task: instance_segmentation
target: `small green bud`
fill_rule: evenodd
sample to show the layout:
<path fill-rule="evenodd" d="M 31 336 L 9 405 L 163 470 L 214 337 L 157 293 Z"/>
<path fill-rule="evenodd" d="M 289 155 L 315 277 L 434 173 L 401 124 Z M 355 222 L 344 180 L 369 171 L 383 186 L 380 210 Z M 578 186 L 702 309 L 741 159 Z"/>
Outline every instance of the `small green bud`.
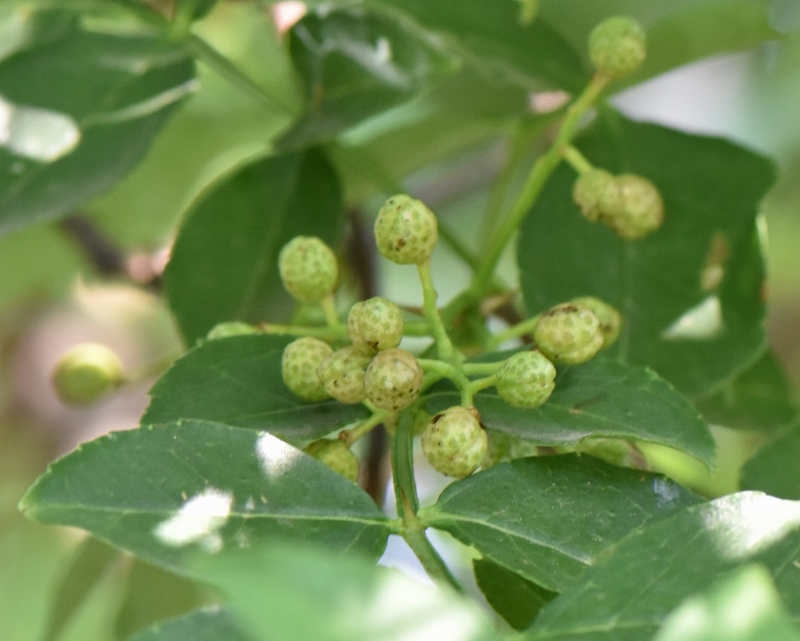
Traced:
<path fill-rule="evenodd" d="M 496 386 L 498 394 L 504 401 L 515 407 L 534 408 L 541 406 L 549 397 L 555 387 L 556 370 L 552 363 L 538 350 L 517 353 L 507 359 L 496 373 Z"/>
<path fill-rule="evenodd" d="M 295 340 L 287 345 L 284 349 L 282 357 L 282 374 L 285 384 L 294 395 L 306 401 L 317 402 L 327 400 L 330 396 L 326 391 L 318 374 L 318 369 L 324 360 L 333 354 L 333 350 L 327 343 L 312 337 L 303 337 Z"/>
<path fill-rule="evenodd" d="M 206 338 L 212 340 L 230 337 L 234 336 L 254 334 L 258 333 L 258 329 L 251 325 L 243 322 L 235 321 L 218 323 L 207 334 Z"/>
<path fill-rule="evenodd" d="M 542 315 L 534 330 L 534 340 L 539 350 L 551 360 L 568 364 L 582 363 L 592 358 L 603 345 L 603 335 L 600 329 L 600 322 L 596 315 L 586 308 L 570 303 L 565 303 L 552 308 Z"/>
<path fill-rule="evenodd" d="M 619 210 L 602 218 L 608 225 L 621 236 L 627 239 L 637 239 L 647 235 L 659 228 L 663 221 L 664 215 L 664 205 L 659 191 L 652 182 L 640 176 L 628 174 L 618 176 L 616 180 L 622 195 L 622 202 Z"/>
<path fill-rule="evenodd" d="M 626 17 L 613 17 L 603 21 L 594 28 L 589 37 L 589 53 L 592 64 L 600 72 L 612 78 L 620 78 L 631 74 L 640 68 L 646 57 L 647 51 L 646 34 L 640 24 L 632 18 Z"/>
<path fill-rule="evenodd" d="M 571 300 L 573 304 L 587 308 L 595 314 L 600 322 L 600 330 L 603 335 L 603 340 L 602 349 L 606 348 L 613 344 L 618 337 L 621 328 L 622 320 L 621 314 L 614 307 L 595 297 L 579 297 Z"/>
<path fill-rule="evenodd" d="M 398 306 L 385 298 L 375 297 L 362 302 L 355 303 L 348 314 L 347 326 L 348 334 L 353 345 L 367 347 L 375 351 L 380 351 L 398 346 L 403 336 L 404 325 L 402 313 Z"/>
<path fill-rule="evenodd" d="M 434 213 L 422 202 L 403 194 L 390 197 L 381 208 L 375 223 L 374 230 L 377 246 L 381 254 L 387 259 L 399 264 L 421 264 L 429 259 L 438 240 L 438 225 Z"/>
<path fill-rule="evenodd" d="M 123 365 L 118 355 L 106 345 L 95 343 L 81 343 L 67 350 L 60 358 L 53 373 L 52 381 L 59 398 L 64 404 L 78 407 L 91 405 L 97 402 L 108 393 L 121 385 L 124 380 Z"/>
<path fill-rule="evenodd" d="M 326 392 L 335 399 L 346 404 L 354 404 L 363 402 L 367 396 L 364 383 L 366 370 L 373 356 L 372 352 L 362 347 L 350 346 L 335 351 L 322 362 L 318 369 L 318 374 Z"/>
<path fill-rule="evenodd" d="M 351 451 L 345 443 L 339 440 L 320 439 L 311 443 L 305 448 L 305 452 L 320 461 L 339 474 L 354 482 L 358 482 L 359 470 L 359 461 L 355 454 Z"/>
<path fill-rule="evenodd" d="M 387 410 L 398 411 L 408 406 L 415 400 L 421 389 L 423 380 L 423 372 L 414 355 L 404 349 L 393 348 L 378 353 L 374 358 L 367 369 L 364 381 L 368 400 L 378 408 Z"/>
<path fill-rule="evenodd" d="M 486 433 L 481 426 L 475 411 L 459 406 L 455 406 L 435 415 L 422 434 L 421 443 L 424 454 L 432 467 L 441 473 L 458 479 L 472 474 L 481 463 L 487 453 L 488 441 Z"/>
<path fill-rule="evenodd" d="M 611 173 L 601 169 L 593 169 L 579 175 L 573 186 L 573 198 L 584 216 L 591 221 L 595 221 L 610 213 L 618 211 L 622 205 L 622 194 L 615 178 Z"/>
<path fill-rule="evenodd" d="M 338 266 L 335 254 L 323 241 L 315 237 L 297 236 L 284 246 L 279 255 L 279 270 L 284 287 L 297 300 L 303 302 L 317 302 L 334 291 L 337 283 L 338 275 Z"/>

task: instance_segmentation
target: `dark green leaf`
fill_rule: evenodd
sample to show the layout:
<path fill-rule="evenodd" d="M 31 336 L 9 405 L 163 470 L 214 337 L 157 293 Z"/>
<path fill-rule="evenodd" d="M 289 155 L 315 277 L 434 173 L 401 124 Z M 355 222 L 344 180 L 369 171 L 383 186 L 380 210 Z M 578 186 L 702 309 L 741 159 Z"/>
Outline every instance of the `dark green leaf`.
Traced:
<path fill-rule="evenodd" d="M 217 608 L 209 608 L 198 611 L 186 616 L 157 624 L 133 637 L 128 641 L 255 641 L 252 637 L 243 632 L 239 625 L 226 610 Z"/>
<path fill-rule="evenodd" d="M 793 625 L 784 608 L 766 569 L 757 565 L 749 565 L 727 576 L 702 594 L 690 597 L 674 612 L 669 615 L 654 641 L 800 641 L 800 631 Z"/>
<path fill-rule="evenodd" d="M 353 547 L 377 558 L 384 548 L 388 534 L 387 520 L 366 493 L 316 460 L 270 435 L 204 421 L 180 421 L 173 423 L 114 433 L 84 445 L 51 465 L 23 497 L 20 506 L 27 516 L 45 523 L 79 527 L 116 546 L 127 549 L 144 560 L 178 572 L 186 572 L 185 558 L 199 550 L 212 554 L 226 548 L 246 546 L 276 535 L 314 541 L 340 553 Z"/>
<path fill-rule="evenodd" d="M 616 173 L 637 173 L 655 182 L 665 201 L 665 224 L 651 236 L 635 241 L 624 241 L 602 224 L 589 222 L 580 215 L 570 196 L 576 172 L 565 166 L 559 167 L 520 230 L 518 260 L 527 311 L 532 314 L 577 296 L 595 295 L 620 309 L 625 322 L 614 352 L 626 362 L 649 365 L 686 394 L 706 395 L 747 365 L 764 347 L 764 266 L 756 224 L 757 205 L 774 179 L 774 168 L 766 159 L 724 140 L 686 134 L 651 124 L 637 123 L 607 111 L 578 145 L 595 165 Z"/>
<path fill-rule="evenodd" d="M 216 4 L 218 0 L 175 0 L 176 10 L 189 16 L 193 19 L 197 19 L 202 17 L 208 13 Z M 143 6 L 150 9 L 153 9 L 153 3 L 148 0 L 116 0 L 132 5 Z"/>
<path fill-rule="evenodd" d="M 42 34 L 41 39 L 29 39 L 13 54 L 0 58 L 1 115 L 7 129 L 0 137 L 0 232 L 64 215 L 78 205 L 107 190 L 134 167 L 147 150 L 156 134 L 184 97 L 195 88 L 193 64 L 182 47 L 153 34 L 123 33 L 112 30 L 104 31 L 102 22 L 82 23 L 77 14 L 51 12 L 43 22 L 32 9 L 19 14 L 21 20 L 35 21 L 34 34 Z"/>
<path fill-rule="evenodd" d="M 422 35 L 402 21 L 367 12 L 362 8 L 331 9 L 327 8 L 307 15 L 292 28 L 289 44 L 291 55 L 307 94 L 308 104 L 307 114 L 277 143 L 284 148 L 306 146 L 330 138 L 360 122 L 408 100 L 443 76 L 455 69 L 454 61 L 444 54 L 436 40 Z"/>
<path fill-rule="evenodd" d="M 741 479 L 741 489 L 759 490 L 780 498 L 795 500 L 800 500 L 800 476 L 797 465 L 800 458 L 800 422 L 785 431 L 757 452 L 742 468 Z"/>
<path fill-rule="evenodd" d="M 525 640 L 604 641 L 639 641 L 650 638 L 672 610 L 679 606 L 685 598 L 706 589 L 733 569 L 747 562 L 760 563 L 768 570 L 793 616 L 800 614 L 800 574 L 797 567 L 800 544 L 800 504 L 781 500 L 758 493 L 740 493 L 689 508 L 652 526 L 635 531 L 606 552 L 596 565 L 587 569 L 573 586 L 543 609 L 536 623 L 524 636 Z"/>
<path fill-rule="evenodd" d="M 338 559 L 318 548 L 278 542 L 268 547 L 261 546 L 205 558 L 196 566 L 197 572 L 209 582 L 221 588 L 231 608 L 259 638 L 292 641 L 418 641 L 440 639 L 451 641 L 497 641 L 497 636 L 486 616 L 471 602 L 447 589 L 435 589 L 417 582 L 396 570 L 379 567 L 355 555 Z"/>
<path fill-rule="evenodd" d="M 698 401 L 697 407 L 709 423 L 739 429 L 775 430 L 786 425 L 799 414 L 790 382 L 780 363 L 772 351 L 768 350 L 756 363 L 731 381 L 727 383 L 714 396 Z"/>
<path fill-rule="evenodd" d="M 128 584 L 124 599 L 116 618 L 114 629 L 117 639 L 127 639 L 136 633 L 160 621 L 185 614 L 209 602 L 208 589 L 194 582 L 137 560 L 133 560 L 128 577 Z"/>
<path fill-rule="evenodd" d="M 499 464 L 465 479 L 454 482 L 443 491 L 435 505 L 420 512 L 420 518 L 427 524 L 447 531 L 464 543 L 475 547 L 484 556 L 549 590 L 562 591 L 568 587 L 602 550 L 637 528 L 671 515 L 675 510 L 697 503 L 699 499 L 673 482 L 657 476 L 612 466 L 591 457 L 566 456 L 527 458 Z"/>
<path fill-rule="evenodd" d="M 688 401 L 669 384 L 650 370 L 596 357 L 585 364 L 561 369 L 557 375 L 555 391 L 544 405 L 535 409 L 515 408 L 504 402 L 494 390 L 478 394 L 475 398 L 475 405 L 481 414 L 481 420 L 487 429 L 515 436 L 540 445 L 573 445 L 588 437 L 610 437 L 655 442 L 687 452 L 709 466 L 713 463 L 715 445 L 708 428 Z M 459 403 L 458 394 L 443 386 L 430 394 L 427 404 L 429 411 L 435 412 Z"/>
<path fill-rule="evenodd" d="M 556 593 L 548 591 L 500 565 L 486 559 L 473 560 L 473 567 L 477 584 L 487 601 L 514 629 L 521 630 L 530 626 L 539 610 L 556 596 Z"/>
<path fill-rule="evenodd" d="M 523 26 L 520 20 L 520 5 L 510 1 L 493 2 L 489 7 L 484 0 L 462 0 L 455 2 L 448 0 L 375 0 L 376 5 L 382 3 L 402 11 L 426 27 L 445 34 L 456 42 L 457 48 L 463 48 L 471 54 L 473 61 L 505 76 L 508 81 L 518 83 L 530 89 L 540 89 L 544 87 L 560 87 L 572 91 L 581 89 L 588 79 L 578 57 L 556 30 L 542 19 Z"/>
<path fill-rule="evenodd" d="M 199 198 L 181 228 L 165 273 L 165 286 L 170 305 L 176 316 L 183 335 L 190 344 L 204 335 L 219 322 L 238 320 L 244 321 L 275 320 L 276 314 L 285 316 L 292 302 L 282 287 L 277 265 L 278 252 L 293 236 L 304 234 L 316 236 L 335 246 L 343 225 L 343 205 L 337 176 L 325 157 L 317 149 L 267 158 L 245 166 L 222 179 Z"/>
<path fill-rule="evenodd" d="M 318 403 L 303 402 L 291 393 L 282 381 L 281 358 L 284 346 L 293 339 L 283 336 L 261 335 L 244 335 L 202 342 L 177 361 L 159 380 L 151 391 L 151 402 L 142 419 L 143 424 L 164 423 L 186 418 L 210 420 L 233 426 L 264 430 L 293 442 L 318 438 L 344 425 L 368 416 L 368 411 L 361 405 L 346 405 L 333 401 Z"/>

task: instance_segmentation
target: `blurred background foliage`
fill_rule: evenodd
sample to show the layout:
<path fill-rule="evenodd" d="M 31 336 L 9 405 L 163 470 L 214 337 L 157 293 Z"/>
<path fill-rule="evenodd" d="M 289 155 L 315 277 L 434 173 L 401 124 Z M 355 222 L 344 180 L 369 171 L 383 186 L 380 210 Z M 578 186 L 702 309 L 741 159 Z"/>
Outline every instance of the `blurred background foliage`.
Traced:
<path fill-rule="evenodd" d="M 16 509 L 17 500 L 50 460 L 107 430 L 134 427 L 147 404 L 149 379 L 126 389 L 99 407 L 79 412 L 60 405 L 49 386 L 50 371 L 60 352 L 81 339 L 105 342 L 118 350 L 129 369 L 145 371 L 182 348 L 178 334 L 164 303 L 144 284 L 157 282 L 176 224 L 193 197 L 210 181 L 246 159 L 266 152 L 267 142 L 289 127 L 302 105 L 281 34 L 299 3 L 221 1 L 194 29 L 286 106 L 279 112 L 265 108 L 201 64 L 198 91 L 168 123 L 142 162 L 114 188 L 86 205 L 80 213 L 115 251 L 106 274 L 76 238 L 86 236 L 79 220 L 34 226 L 0 237 L 0 381 L 0 627 L 0 639 L 31 641 L 45 638 L 52 599 L 77 553 L 91 555 L 102 578 L 60 640 L 120 639 L 155 618 L 186 610 L 207 598 L 193 586 L 126 559 L 105 560 L 101 549 L 78 549 L 81 534 L 26 522 Z M 691 131 L 726 136 L 775 158 L 780 170 L 778 183 L 762 205 L 769 232 L 769 336 L 774 352 L 796 388 L 800 385 L 800 126 L 800 4 L 795 0 L 721 3 L 718 11 L 767 9 L 774 36 L 767 38 L 722 22 L 709 51 L 734 50 L 658 75 L 659 70 L 705 54 L 690 38 L 667 50 L 669 60 L 652 62 L 651 79 L 617 95 L 613 101 L 626 115 Z M 347 201 L 371 203 L 367 216 L 377 210 L 375 183 L 399 181 L 436 208 L 444 223 L 467 247 L 476 247 L 481 233 L 479 221 L 506 150 L 503 140 L 520 112 L 559 97 L 498 82 L 468 66 L 431 89 L 345 133 L 344 142 L 363 145 L 391 175 L 374 176 L 342 146 L 334 157 L 344 177 Z M 604 16 L 631 12 L 648 24 L 707 1 L 610 0 L 596 3 L 544 0 L 539 9 L 582 57 L 586 32 Z M 721 457 L 713 477 L 669 451 L 647 451 L 678 478 L 711 496 L 738 490 L 741 465 L 764 440 L 763 431 L 729 430 L 723 412 L 715 429 Z M 457 291 L 469 272 L 445 246 L 437 250 L 435 270 L 445 300 Z M 419 293 L 393 266 L 381 265 L 381 287 L 399 301 L 414 303 Z M 164 612 L 137 609 L 137 598 L 158 588 L 168 595 Z M 0 35 L 21 1 L 6 0 L 0 8 Z M 514 278 L 513 260 L 503 262 L 504 275 Z"/>

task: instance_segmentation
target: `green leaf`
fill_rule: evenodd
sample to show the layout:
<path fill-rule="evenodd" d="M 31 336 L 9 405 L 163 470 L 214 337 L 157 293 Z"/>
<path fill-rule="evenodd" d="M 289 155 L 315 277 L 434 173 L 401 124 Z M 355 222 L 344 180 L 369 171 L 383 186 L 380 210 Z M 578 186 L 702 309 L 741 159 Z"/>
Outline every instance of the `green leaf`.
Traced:
<path fill-rule="evenodd" d="M 675 510 L 697 503 L 699 499 L 673 482 L 658 476 L 611 466 L 591 457 L 563 456 L 518 459 L 497 465 L 465 479 L 454 482 L 443 491 L 436 504 L 420 511 L 420 519 L 428 525 L 445 530 L 464 543 L 473 546 L 484 556 L 548 590 L 561 591 L 571 585 L 585 568 L 594 562 L 599 553 L 634 529 L 671 515 Z"/>
<path fill-rule="evenodd" d="M 175 0 L 176 10 L 189 16 L 193 19 L 198 19 L 206 15 L 216 4 L 218 0 Z M 148 0 L 116 0 L 132 5 L 144 6 L 149 9 L 153 9 L 153 4 Z"/>
<path fill-rule="evenodd" d="M 484 0 L 461 0 L 457 2 L 445 0 L 374 0 L 374 4 L 383 4 L 408 14 L 425 27 L 444 34 L 455 42 L 455 48 L 470 53 L 470 62 L 491 72 L 501 74 L 508 81 L 533 90 L 556 86 L 571 91 L 580 90 L 587 81 L 587 75 L 578 57 L 555 29 L 545 21 L 537 20 L 529 24 L 521 24 L 519 3 L 508 0 L 493 2 L 489 8 Z"/>
<path fill-rule="evenodd" d="M 444 53 L 435 38 L 427 37 L 404 22 L 359 8 L 325 9 L 308 13 L 290 32 L 289 49 L 308 99 L 307 112 L 294 127 L 279 140 L 278 145 L 284 148 L 294 148 L 333 138 L 339 133 L 367 119 L 408 100 L 456 68 L 453 59 Z"/>
<path fill-rule="evenodd" d="M 498 637 L 484 613 L 472 602 L 445 588 L 437 589 L 419 583 L 396 570 L 379 567 L 355 555 L 338 559 L 318 548 L 278 542 L 268 547 L 261 546 L 205 558 L 196 566 L 197 572 L 222 590 L 232 611 L 249 624 L 249 628 L 258 638 L 273 639 L 329 641 L 418 641 L 430 639 L 446 639 L 450 641 L 496 641 Z"/>
<path fill-rule="evenodd" d="M 9 129 L 0 144 L 0 232 L 63 216 L 75 207 L 110 188 L 137 164 L 164 123 L 195 86 L 193 65 L 183 48 L 162 38 L 158 33 L 118 32 L 111 23 L 82 21 L 77 13 L 47 12 L 43 18 L 29 7 L 18 15 L 20 33 L 26 31 L 25 21 L 32 21 L 31 32 L 16 51 L 0 59 L 1 111 Z"/>
<path fill-rule="evenodd" d="M 489 604 L 498 613 L 516 630 L 521 630 L 530 626 L 540 609 L 555 597 L 556 593 L 548 591 L 500 565 L 486 559 L 479 559 L 472 562 L 477 584 Z"/>
<path fill-rule="evenodd" d="M 77 526 L 112 544 L 128 550 L 148 562 L 185 574 L 187 556 L 198 551 L 214 553 L 226 548 L 246 546 L 277 535 L 318 542 L 339 553 L 354 548 L 376 558 L 382 553 L 389 531 L 386 519 L 366 493 L 316 460 L 270 435 L 204 421 L 182 421 L 113 433 L 84 445 L 52 464 L 23 497 L 20 507 L 28 517 L 50 524 Z"/>
<path fill-rule="evenodd" d="M 651 637 L 673 609 L 679 606 L 685 598 L 706 589 L 730 571 L 745 563 L 758 562 L 767 569 L 794 617 L 800 614 L 800 576 L 796 566 L 800 544 L 800 504 L 781 500 L 758 493 L 739 493 L 687 509 L 652 526 L 635 531 L 606 552 L 596 565 L 587 569 L 574 585 L 543 609 L 535 624 L 523 637 L 526 641 L 551 640 L 575 641 L 607 639 L 617 641 L 640 641 Z"/>
<path fill-rule="evenodd" d="M 272 319 L 283 310 L 285 317 L 293 302 L 283 290 L 277 266 L 278 254 L 282 246 L 298 234 L 315 235 L 333 245 L 337 243 L 343 224 L 343 205 L 337 176 L 323 154 L 316 149 L 266 158 L 244 166 L 220 180 L 199 198 L 181 227 L 165 275 L 165 290 L 184 337 L 190 344 L 207 333 L 216 323 L 233 320 L 254 321 Z"/>
<path fill-rule="evenodd" d="M 764 446 L 743 466 L 741 474 L 741 488 L 749 490 L 759 490 L 780 498 L 795 500 L 800 500 L 800 476 L 797 472 L 797 462 L 800 458 L 800 423 L 796 423 Z"/>
<path fill-rule="evenodd" d="M 756 429 L 768 431 L 783 427 L 798 415 L 798 407 L 795 401 L 795 394 L 790 382 L 782 366 L 773 352 L 769 349 L 757 362 L 731 381 L 727 383 L 713 396 L 699 401 L 696 405 L 706 420 L 710 423 L 736 429 Z"/>
<path fill-rule="evenodd" d="M 267 431 L 291 442 L 315 439 L 370 415 L 362 405 L 345 405 L 333 400 L 319 403 L 307 403 L 294 396 L 282 382 L 281 359 L 284 346 L 293 339 L 285 336 L 263 335 L 244 335 L 202 342 L 183 356 L 164 374 L 150 391 L 151 402 L 142 419 L 142 424 L 164 423 L 186 418 L 216 421 L 229 425 Z"/>
<path fill-rule="evenodd" d="M 128 641 L 254 641 L 252 637 L 242 631 L 239 624 L 226 610 L 218 608 L 207 608 L 179 618 L 157 624 L 133 637 Z"/>
<path fill-rule="evenodd" d="M 614 173 L 637 173 L 655 182 L 665 202 L 665 220 L 660 230 L 638 241 L 624 241 L 602 224 L 589 222 L 579 213 L 570 196 L 576 172 L 564 165 L 558 168 L 520 230 L 518 258 L 521 285 L 528 313 L 532 314 L 577 296 L 594 295 L 619 308 L 624 318 L 622 333 L 612 352 L 629 363 L 649 365 L 683 392 L 695 396 L 706 395 L 746 366 L 763 350 L 765 341 L 764 267 L 756 221 L 759 202 L 774 180 L 774 168 L 768 160 L 725 140 L 691 135 L 650 124 L 634 122 L 606 110 L 578 145 L 591 162 Z"/>
<path fill-rule="evenodd" d="M 653 641 L 800 641 L 800 631 L 792 623 L 780 601 L 768 571 L 759 565 L 749 565 L 729 575 L 702 594 L 689 598 L 667 618 Z"/>
<path fill-rule="evenodd" d="M 507 404 L 492 390 L 475 395 L 475 404 L 487 429 L 518 437 L 540 445 L 574 445 L 589 437 L 607 437 L 655 442 L 687 452 L 710 467 L 714 460 L 714 441 L 706 425 L 689 402 L 668 383 L 648 369 L 599 358 L 580 365 L 561 368 L 557 374 L 555 391 L 544 405 L 535 409 L 516 408 Z M 427 399 L 428 411 L 435 412 L 460 403 L 456 392 L 444 385 L 431 392 Z M 495 354 L 492 359 L 502 358 L 503 354 Z"/>

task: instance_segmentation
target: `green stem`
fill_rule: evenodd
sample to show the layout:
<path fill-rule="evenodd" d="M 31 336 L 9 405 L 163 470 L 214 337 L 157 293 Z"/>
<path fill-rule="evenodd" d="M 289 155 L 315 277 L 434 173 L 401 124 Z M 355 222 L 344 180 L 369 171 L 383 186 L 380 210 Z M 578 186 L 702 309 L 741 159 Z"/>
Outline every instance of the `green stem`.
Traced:
<path fill-rule="evenodd" d="M 581 174 L 594 170 L 593 166 L 578 149 L 571 145 L 564 149 L 563 154 L 564 159 L 580 174 Z"/>
<path fill-rule="evenodd" d="M 282 325 L 263 323 L 258 325 L 258 329 L 269 334 L 283 334 L 301 337 L 308 336 L 328 341 L 342 340 L 348 337 L 347 331 L 345 325 L 338 325 L 334 327 L 310 327 L 295 325 Z"/>
<path fill-rule="evenodd" d="M 480 391 L 496 385 L 497 376 L 493 373 L 492 375 L 472 381 L 470 383 L 466 388 L 467 399 L 464 398 L 464 394 L 462 392 L 462 405 L 465 407 L 472 407 L 474 404 L 474 395 Z"/>
<path fill-rule="evenodd" d="M 269 94 L 265 88 L 258 84 L 229 59 L 220 53 L 199 36 L 189 33 L 186 38 L 186 45 L 197 58 L 218 74 L 251 98 L 271 110 L 277 111 L 288 116 L 294 116 L 293 111 L 279 99 Z"/>
<path fill-rule="evenodd" d="M 539 320 L 540 315 L 536 315 L 502 331 L 498 332 L 492 336 L 488 342 L 487 348 L 491 350 L 495 349 L 504 342 L 533 332 Z"/>
<path fill-rule="evenodd" d="M 389 419 L 395 413 L 385 410 L 378 410 L 367 403 L 371 411 L 373 412 L 371 416 L 360 423 L 350 430 L 343 430 L 339 435 L 339 439 L 345 442 L 348 446 L 352 446 L 356 441 L 376 427 Z"/>
<path fill-rule="evenodd" d="M 496 361 L 498 362 L 478 363 L 463 363 L 462 368 L 463 372 L 468 375 L 483 375 L 481 374 L 489 375 L 494 373 L 503 365 L 502 361 Z"/>
<path fill-rule="evenodd" d="M 423 308 L 436 344 L 440 358 L 455 364 L 460 362 L 458 355 L 450 339 L 436 305 L 437 301 L 437 294 L 432 280 L 430 268 L 430 261 L 426 261 L 417 265 L 417 267 L 423 290 Z"/>
<path fill-rule="evenodd" d="M 327 323 L 328 327 L 332 329 L 337 328 L 341 326 L 340 320 L 336 308 L 333 294 L 329 294 L 320 300 L 320 304 Z"/>

